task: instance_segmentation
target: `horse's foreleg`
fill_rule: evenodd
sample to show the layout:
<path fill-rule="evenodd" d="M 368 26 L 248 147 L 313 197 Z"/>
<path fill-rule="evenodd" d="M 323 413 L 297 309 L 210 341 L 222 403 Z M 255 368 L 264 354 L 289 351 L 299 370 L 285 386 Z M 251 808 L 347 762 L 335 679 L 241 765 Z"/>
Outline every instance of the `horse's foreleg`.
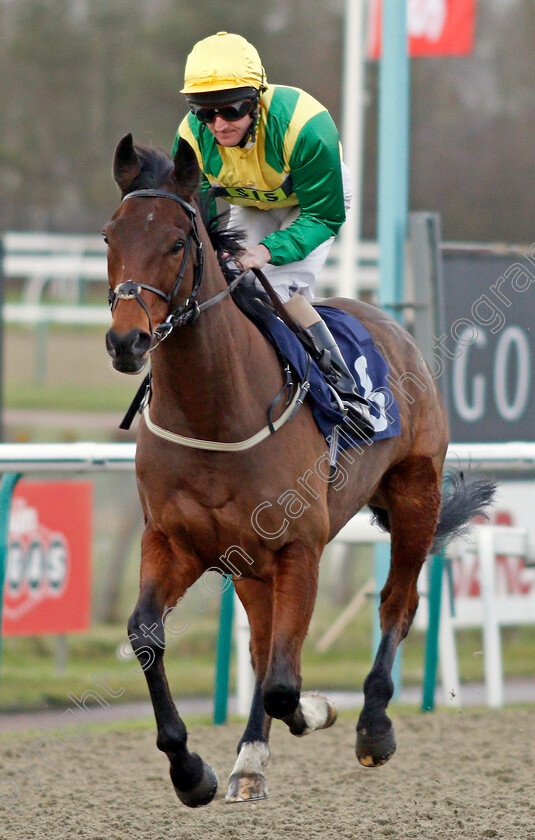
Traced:
<path fill-rule="evenodd" d="M 288 726 L 293 735 L 302 736 L 319 729 L 327 728 L 335 722 L 337 714 L 335 705 L 326 698 L 314 692 L 301 693 L 300 659 L 302 646 L 313 611 L 317 590 L 318 563 L 314 555 L 298 542 L 284 549 L 279 556 L 277 571 L 273 586 L 274 612 L 272 631 L 271 655 L 263 687 L 264 707 L 272 716 L 281 718 Z"/>
<path fill-rule="evenodd" d="M 401 463 L 388 473 L 383 481 L 382 490 L 389 516 L 392 539 L 390 573 L 381 594 L 380 614 L 382 637 L 372 669 L 364 684 L 365 703 L 358 722 L 356 752 L 360 762 L 365 766 L 378 766 L 386 762 L 395 751 L 396 743 L 392 724 L 385 711 L 393 693 L 391 672 L 397 647 L 410 628 L 418 603 L 417 580 L 433 539 L 440 506 L 440 492 L 437 475 L 429 458 L 412 457 Z"/>
<path fill-rule="evenodd" d="M 179 570 L 173 553 L 167 539 L 159 532 L 147 529 L 143 535 L 140 595 L 128 625 L 129 638 L 146 677 L 157 725 L 157 747 L 166 754 L 169 760 L 171 780 L 179 799 L 188 806 L 195 807 L 207 804 L 213 799 L 217 790 L 217 779 L 213 770 L 195 753 L 190 753 L 187 747 L 187 730 L 177 711 L 170 692 L 163 663 L 165 643 L 164 625 L 162 617 L 166 606 L 174 606 L 187 589 L 199 577 L 201 572 L 194 561 L 181 563 Z"/>
<path fill-rule="evenodd" d="M 272 718 L 266 715 L 263 704 L 262 683 L 266 672 L 271 642 L 272 610 L 272 601 L 270 589 L 261 581 L 243 579 L 235 583 L 236 591 L 248 615 L 251 634 L 251 658 L 255 676 L 255 688 L 249 718 L 244 732 L 238 745 L 238 757 L 230 776 L 226 801 L 230 803 L 250 801 L 267 798 L 268 792 L 263 770 L 268 762 L 270 755 L 268 739 Z"/>
<path fill-rule="evenodd" d="M 317 591 L 318 561 L 311 551 L 296 541 L 282 549 L 276 559 L 276 569 L 272 581 L 273 615 L 270 657 L 263 685 L 263 697 L 264 707 L 268 715 L 290 722 L 299 707 L 301 683 L 300 665 L 302 644 L 306 635 L 313 610 Z"/>

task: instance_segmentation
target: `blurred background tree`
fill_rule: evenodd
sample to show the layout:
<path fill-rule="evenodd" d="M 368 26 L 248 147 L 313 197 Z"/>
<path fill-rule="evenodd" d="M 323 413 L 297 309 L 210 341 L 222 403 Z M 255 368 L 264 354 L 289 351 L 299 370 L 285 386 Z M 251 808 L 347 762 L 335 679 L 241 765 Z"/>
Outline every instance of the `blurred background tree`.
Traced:
<path fill-rule="evenodd" d="M 119 137 L 131 130 L 137 139 L 170 149 L 177 125 L 186 110 L 180 90 L 186 56 L 196 40 L 222 29 L 241 33 L 259 47 L 270 81 L 303 87 L 325 104 L 339 125 L 344 9 L 344 0 L 268 0 L 261 5 L 202 0 L 189 4 L 171 0 L 0 0 L 0 192 L 0 229 L 97 232 L 116 203 L 116 191 L 110 173 L 113 151 Z M 531 186 L 535 173 L 532 137 L 535 132 L 535 103 L 532 91 L 535 74 L 535 5 L 529 0 L 489 0 L 479 3 L 475 51 L 471 57 L 413 59 L 412 64 L 411 209 L 429 209 L 442 213 L 444 239 L 532 242 L 535 200 Z M 364 238 L 375 237 L 378 64 L 367 63 L 367 99 L 363 229 Z"/>

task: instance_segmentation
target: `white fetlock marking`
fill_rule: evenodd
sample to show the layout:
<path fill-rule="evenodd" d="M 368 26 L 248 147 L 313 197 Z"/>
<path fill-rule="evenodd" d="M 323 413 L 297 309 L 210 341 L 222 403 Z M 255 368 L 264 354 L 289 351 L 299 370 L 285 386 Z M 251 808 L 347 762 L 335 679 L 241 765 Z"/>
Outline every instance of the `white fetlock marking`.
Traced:
<path fill-rule="evenodd" d="M 313 731 L 323 728 L 327 722 L 331 713 L 331 708 L 326 698 L 319 694 L 311 692 L 303 692 L 300 697 L 300 708 L 307 725 L 307 728 L 303 731 L 302 735 L 306 735 Z"/>
<path fill-rule="evenodd" d="M 268 744 L 264 742 L 245 742 L 242 746 L 234 767 L 233 767 L 231 775 L 258 774 L 262 774 L 264 768 L 268 763 L 270 756 L 270 752 Z"/>

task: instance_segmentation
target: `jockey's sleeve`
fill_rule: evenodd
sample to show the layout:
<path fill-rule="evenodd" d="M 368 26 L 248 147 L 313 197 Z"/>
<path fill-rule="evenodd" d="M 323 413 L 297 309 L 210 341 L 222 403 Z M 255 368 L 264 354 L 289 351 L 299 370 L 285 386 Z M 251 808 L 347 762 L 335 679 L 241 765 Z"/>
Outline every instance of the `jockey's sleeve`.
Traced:
<path fill-rule="evenodd" d="M 272 233 L 262 240 L 272 255 L 271 264 L 282 265 L 302 259 L 323 242 L 337 234 L 345 219 L 339 139 L 335 124 L 327 111 L 322 111 L 310 119 L 302 128 L 297 138 L 290 157 L 290 174 L 293 186 L 301 211 L 297 219 L 285 229 Z"/>

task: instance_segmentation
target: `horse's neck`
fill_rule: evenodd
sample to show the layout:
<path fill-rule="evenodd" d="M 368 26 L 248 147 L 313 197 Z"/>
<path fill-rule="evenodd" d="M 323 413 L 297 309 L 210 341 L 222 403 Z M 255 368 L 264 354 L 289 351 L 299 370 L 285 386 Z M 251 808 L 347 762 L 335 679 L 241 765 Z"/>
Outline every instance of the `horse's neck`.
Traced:
<path fill-rule="evenodd" d="M 272 349 L 254 326 L 228 296 L 219 303 L 203 311 L 193 325 L 179 328 L 154 352 L 152 361 L 153 383 L 152 420 L 170 429 L 201 438 L 234 440 L 255 433 L 265 421 L 266 411 L 281 386 L 282 377 Z M 203 300 L 213 296 L 222 288 L 213 280 L 203 284 Z"/>

